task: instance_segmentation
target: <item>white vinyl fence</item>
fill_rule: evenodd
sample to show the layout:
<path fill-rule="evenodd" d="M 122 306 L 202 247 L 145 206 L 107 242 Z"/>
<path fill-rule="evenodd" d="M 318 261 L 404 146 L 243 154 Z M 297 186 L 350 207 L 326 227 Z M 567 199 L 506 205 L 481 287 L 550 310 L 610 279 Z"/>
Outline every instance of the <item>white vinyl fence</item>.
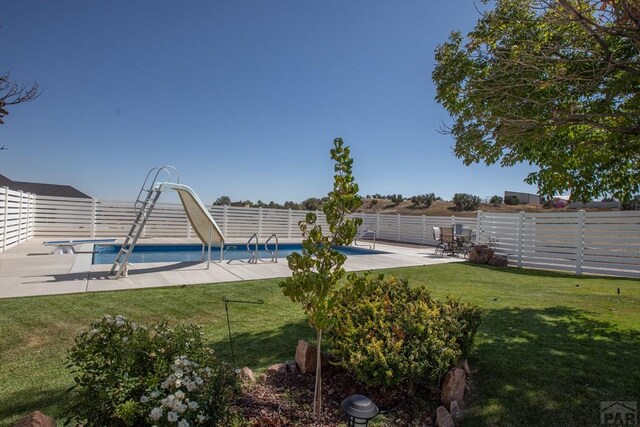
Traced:
<path fill-rule="evenodd" d="M 0 253 L 10 248 L 18 245 L 34 236 L 35 196 L 29 193 L 11 190 L 6 187 L 0 187 Z"/>
<path fill-rule="evenodd" d="M 69 237 L 121 237 L 127 234 L 135 217 L 132 202 L 107 201 L 98 201 L 94 199 L 66 198 L 38 196 L 35 211 L 35 235 L 39 237 L 64 238 Z M 208 209 L 218 224 L 226 238 L 240 242 L 245 241 L 255 232 L 261 240 L 275 233 L 281 238 L 297 238 L 301 236 L 298 224 L 308 212 L 277 209 L 213 206 Z M 145 237 L 196 237 L 181 204 L 177 203 L 157 203 L 143 231 Z M 317 212 L 320 225 L 326 225 L 323 213 Z"/>
<path fill-rule="evenodd" d="M 355 215 L 363 219 L 361 230 L 374 230 L 379 240 L 424 245 L 434 245 L 432 227 L 460 224 L 475 231 L 476 243 L 488 242 L 492 237 L 496 244 L 496 253 L 507 256 L 510 265 L 517 266 L 569 271 L 579 274 L 590 273 L 640 277 L 640 212 L 578 212 L 567 213 L 533 213 L 503 214 L 479 212 L 476 217 L 444 217 L 362 214 Z M 0 252 L 35 236 L 49 238 L 98 237 L 121 237 L 126 235 L 135 216 L 131 202 L 37 196 L 0 188 Z M 298 222 L 304 218 L 306 211 L 214 206 L 208 209 L 229 241 L 244 242 L 255 232 L 261 241 L 274 233 L 281 238 L 300 238 Z M 155 208 L 144 230 L 145 237 L 195 237 L 181 205 L 159 203 Z M 325 225 L 324 214 L 317 212 L 320 222 Z"/>

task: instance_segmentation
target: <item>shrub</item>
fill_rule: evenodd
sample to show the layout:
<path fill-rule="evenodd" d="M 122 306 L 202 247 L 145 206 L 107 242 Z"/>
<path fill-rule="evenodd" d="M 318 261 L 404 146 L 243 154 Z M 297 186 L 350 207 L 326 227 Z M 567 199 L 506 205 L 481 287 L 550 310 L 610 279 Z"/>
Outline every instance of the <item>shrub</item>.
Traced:
<path fill-rule="evenodd" d="M 464 193 L 456 193 L 454 196 L 453 201 L 457 209 L 457 210 L 466 211 L 474 210 L 478 209 L 481 201 L 479 197 L 477 196 Z"/>
<path fill-rule="evenodd" d="M 516 205 L 520 204 L 520 201 L 518 197 L 513 195 L 509 195 L 511 196 L 506 196 L 504 199 L 504 203 L 508 205 Z"/>
<path fill-rule="evenodd" d="M 422 207 L 425 208 L 429 208 L 433 202 L 437 199 L 434 193 L 429 193 L 427 194 L 420 195 L 416 196 L 413 196 L 411 199 L 413 209 L 414 208 L 418 208 Z"/>
<path fill-rule="evenodd" d="M 503 199 L 501 196 L 495 195 L 491 197 L 490 202 L 492 204 L 497 205 L 502 204 L 503 200 Z"/>
<path fill-rule="evenodd" d="M 403 202 L 404 198 L 401 194 L 394 194 L 389 196 L 388 195 L 389 200 L 394 204 L 392 205 L 397 205 Z"/>
<path fill-rule="evenodd" d="M 79 333 L 69 354 L 69 366 L 74 374 L 72 403 L 68 409 L 69 419 L 74 425 L 93 426 L 168 425 L 185 425 L 190 424 L 217 425 L 223 421 L 228 425 L 228 406 L 238 390 L 238 384 L 232 370 L 228 367 L 219 365 L 211 349 L 204 344 L 199 327 L 179 325 L 170 329 L 166 323 L 156 324 L 150 328 L 139 326 L 121 316 L 107 316 L 91 324 L 91 330 Z"/>
<path fill-rule="evenodd" d="M 349 284 L 341 289 L 336 310 L 336 326 L 333 333 L 329 338 L 329 344 L 338 364 L 353 372 L 359 381 L 369 386 L 379 386 L 387 388 L 406 386 L 411 391 L 416 382 L 429 379 L 433 380 L 452 366 L 463 355 L 468 351 L 480 321 L 480 309 L 449 299 L 442 303 L 433 299 L 425 287 L 410 288 L 407 282 L 393 278 L 386 279 L 382 276 L 373 277 L 350 274 L 348 278 Z"/>

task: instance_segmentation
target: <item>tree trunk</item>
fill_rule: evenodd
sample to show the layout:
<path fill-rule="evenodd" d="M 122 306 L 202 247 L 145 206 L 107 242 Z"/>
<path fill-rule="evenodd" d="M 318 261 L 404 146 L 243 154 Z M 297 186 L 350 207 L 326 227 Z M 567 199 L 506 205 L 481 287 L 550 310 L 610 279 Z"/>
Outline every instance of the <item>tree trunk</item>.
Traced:
<path fill-rule="evenodd" d="M 321 352 L 322 334 L 322 330 L 318 328 L 317 333 L 317 354 L 316 369 L 315 384 L 314 393 L 313 412 L 316 422 L 319 423 L 321 419 L 322 406 L 321 385 Z"/>

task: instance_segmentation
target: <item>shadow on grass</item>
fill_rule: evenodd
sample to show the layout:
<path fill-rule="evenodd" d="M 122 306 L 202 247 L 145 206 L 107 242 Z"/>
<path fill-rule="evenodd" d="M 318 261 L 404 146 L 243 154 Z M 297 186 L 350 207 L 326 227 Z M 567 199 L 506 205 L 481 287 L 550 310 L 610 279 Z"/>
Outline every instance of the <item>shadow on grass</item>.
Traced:
<path fill-rule="evenodd" d="M 60 421 L 64 415 L 60 412 L 68 398 L 64 388 L 46 389 L 30 388 L 8 395 L 3 395 L 0 401 L 0 426 L 11 426 L 20 418 L 25 416 L 32 412 L 37 410 L 42 412 L 47 415 L 55 418 Z"/>
<path fill-rule="evenodd" d="M 498 309 L 487 312 L 476 341 L 477 345 L 471 359 L 472 368 L 478 369 L 474 376 L 469 411 L 464 420 L 465 427 L 478 425 L 577 426 L 600 425 L 600 401 L 636 401 L 640 398 L 638 387 L 640 383 L 640 331 L 619 331 L 614 324 L 592 319 L 584 312 L 564 307 L 551 307 L 543 309 Z"/>
<path fill-rule="evenodd" d="M 470 268 L 500 272 L 508 274 L 514 274 L 532 277 L 549 278 L 568 278 L 582 281 L 597 280 L 605 280 L 626 281 L 638 283 L 638 279 L 625 277 L 611 276 L 587 275 L 576 275 L 570 272 L 566 272 L 528 268 L 508 267 L 496 267 L 487 265 L 464 262 L 466 263 L 460 264 Z"/>
<path fill-rule="evenodd" d="M 266 330 L 258 332 L 245 332 L 235 333 L 233 327 L 233 321 L 231 325 L 236 367 L 248 366 L 253 370 L 266 368 L 271 365 L 294 359 L 298 340 L 311 340 L 315 338 L 315 332 L 309 326 L 305 319 L 298 322 L 288 323 L 279 328 Z M 223 339 L 210 344 L 216 352 L 220 360 L 231 363 L 232 359 L 231 348 L 228 335 Z"/>

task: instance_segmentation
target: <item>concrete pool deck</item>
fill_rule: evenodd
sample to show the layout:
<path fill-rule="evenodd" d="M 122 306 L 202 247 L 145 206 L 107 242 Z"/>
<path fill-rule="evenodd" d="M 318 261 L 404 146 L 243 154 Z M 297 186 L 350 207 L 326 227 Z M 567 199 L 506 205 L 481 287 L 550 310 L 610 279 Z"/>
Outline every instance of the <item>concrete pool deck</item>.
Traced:
<path fill-rule="evenodd" d="M 285 258 L 278 263 L 264 262 L 254 264 L 238 261 L 212 262 L 210 268 L 206 269 L 206 262 L 153 263 L 135 264 L 130 268 L 128 278 L 112 279 L 107 276 L 112 265 L 91 265 L 93 245 L 81 245 L 77 254 L 51 255 L 52 248 L 43 246 L 42 242 L 49 239 L 32 239 L 0 254 L 0 298 L 119 290 L 252 280 L 287 277 L 291 274 Z M 401 246 L 377 242 L 376 249 L 389 253 L 372 255 L 349 255 L 344 268 L 349 271 L 373 270 L 389 268 L 428 265 L 463 261 L 463 259 L 435 255 L 433 246 Z M 199 243 L 196 239 L 162 238 L 141 239 L 140 243 L 160 244 Z M 280 243 L 299 243 L 298 239 Z"/>

